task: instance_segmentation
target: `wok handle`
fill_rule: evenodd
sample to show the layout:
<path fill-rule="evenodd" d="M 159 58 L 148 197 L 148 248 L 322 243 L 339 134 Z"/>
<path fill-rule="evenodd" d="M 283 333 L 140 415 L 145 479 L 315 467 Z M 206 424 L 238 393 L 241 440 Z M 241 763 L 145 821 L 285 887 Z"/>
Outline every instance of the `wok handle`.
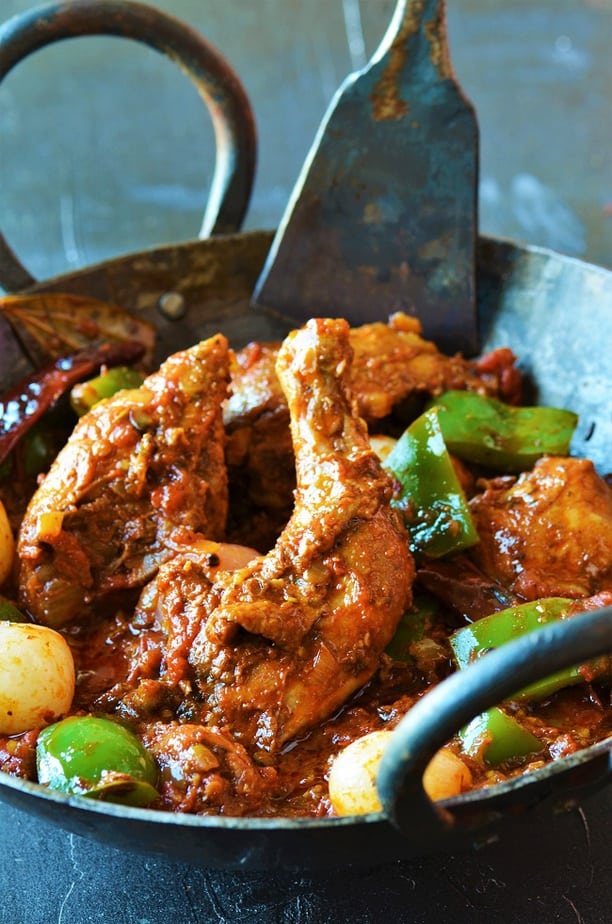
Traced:
<path fill-rule="evenodd" d="M 16 64 L 35 51 L 63 39 L 86 35 L 112 35 L 139 41 L 172 59 L 193 81 L 211 116 L 216 140 L 216 162 L 200 237 L 239 230 L 249 202 L 254 177 L 256 157 L 256 129 L 250 102 L 237 75 L 222 55 L 197 32 L 173 16 L 144 4 L 127 0 L 65 0 L 45 5 L 14 16 L 0 27 L 0 83 Z M 32 284 L 36 281 L 24 267 L 0 232 L 0 283 L 9 291 L 17 291 Z"/>
<path fill-rule="evenodd" d="M 380 799 L 390 820 L 398 827 L 406 831 L 438 831 L 442 836 L 457 826 L 451 813 L 432 802 L 423 791 L 422 778 L 427 765 L 435 753 L 475 716 L 496 705 L 528 685 L 558 671 L 612 651 L 612 605 L 594 611 L 586 612 L 544 627 L 489 653 L 465 670 L 453 674 L 420 700 L 398 725 L 382 757 L 377 780 Z"/>

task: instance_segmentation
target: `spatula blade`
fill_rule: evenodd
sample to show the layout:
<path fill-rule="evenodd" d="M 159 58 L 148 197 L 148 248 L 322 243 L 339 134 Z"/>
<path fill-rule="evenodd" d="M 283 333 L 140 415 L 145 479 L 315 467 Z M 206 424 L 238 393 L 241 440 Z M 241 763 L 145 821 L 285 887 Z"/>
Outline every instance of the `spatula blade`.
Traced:
<path fill-rule="evenodd" d="M 453 77 L 448 51 L 443 0 L 400 0 L 393 22 L 376 55 L 364 70 L 348 77 L 332 101 L 293 192 L 253 296 L 253 305 L 299 320 L 326 314 L 346 317 L 353 325 L 384 318 L 398 310 L 419 317 L 425 333 L 445 350 L 473 355 L 478 348 L 474 266 L 477 231 L 478 133 L 475 112 Z"/>

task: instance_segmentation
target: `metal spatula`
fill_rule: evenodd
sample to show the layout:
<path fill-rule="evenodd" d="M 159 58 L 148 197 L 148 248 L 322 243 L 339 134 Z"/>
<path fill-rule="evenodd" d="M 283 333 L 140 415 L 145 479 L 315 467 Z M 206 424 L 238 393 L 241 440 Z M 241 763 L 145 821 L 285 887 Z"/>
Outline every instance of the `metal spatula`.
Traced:
<path fill-rule="evenodd" d="M 350 75 L 339 89 L 325 117 L 293 191 L 253 297 L 253 305 L 299 320 L 326 314 L 346 317 L 353 325 L 386 317 L 399 309 L 420 318 L 426 335 L 447 351 L 460 350 L 470 356 L 478 350 L 474 268 L 477 223 L 478 130 L 474 111 L 454 78 L 449 58 L 444 0 L 399 0 L 389 29 L 372 60 L 362 71 Z"/>

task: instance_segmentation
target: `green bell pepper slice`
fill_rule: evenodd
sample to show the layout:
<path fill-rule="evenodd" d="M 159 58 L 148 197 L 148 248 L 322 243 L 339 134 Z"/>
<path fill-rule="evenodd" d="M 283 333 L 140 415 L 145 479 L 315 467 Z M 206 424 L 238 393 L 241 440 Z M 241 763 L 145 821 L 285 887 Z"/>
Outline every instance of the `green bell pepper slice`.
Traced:
<path fill-rule="evenodd" d="M 439 603 L 437 599 L 429 595 L 419 594 L 414 597 L 411 608 L 404 613 L 399 622 L 394 635 L 384 651 L 395 660 L 410 663 L 414 661 L 410 649 L 413 644 L 423 639 L 433 624 L 439 609 Z"/>
<path fill-rule="evenodd" d="M 440 425 L 445 442 L 450 452 L 465 461 L 477 463 L 499 472 L 516 473 L 530 469 L 538 459 L 545 455 L 568 456 L 571 440 L 579 417 L 571 411 L 549 407 L 514 407 L 493 398 L 466 391 L 450 390 L 429 402 L 427 408 L 438 408 Z"/>
<path fill-rule="evenodd" d="M 411 552 L 437 558 L 472 546 L 479 541 L 465 495 L 444 442 L 438 419 L 438 410 L 432 409 L 418 417 L 401 436 L 384 462 L 384 468 L 392 474 L 401 489 L 391 503 L 401 511 L 409 533 Z"/>
<path fill-rule="evenodd" d="M 23 436 L 18 444 L 0 465 L 0 484 L 8 482 L 20 469 L 25 476 L 32 477 L 47 471 L 57 452 L 57 447 L 46 422 L 38 421 Z"/>
<path fill-rule="evenodd" d="M 143 376 L 131 367 L 125 366 L 116 366 L 107 370 L 98 376 L 73 386 L 70 395 L 70 404 L 77 415 L 82 416 L 94 407 L 100 401 L 111 397 L 119 391 L 125 389 L 132 389 L 140 387 L 144 380 Z"/>
<path fill-rule="evenodd" d="M 509 760 L 541 751 L 543 746 L 539 739 L 526 729 L 516 720 L 498 707 L 494 707 L 478 716 L 459 732 L 463 751 L 473 757 L 480 758 L 489 766 L 497 766 Z"/>
<path fill-rule="evenodd" d="M 492 650 L 554 621 L 567 618 L 571 607 L 575 607 L 577 601 L 567 598 L 544 598 L 499 611 L 454 632 L 449 639 L 454 658 L 459 669 L 464 669 L 475 660 Z M 608 676 L 611 671 L 611 658 L 603 656 L 589 663 L 562 670 L 529 686 L 511 698 L 521 701 L 543 699 L 562 688 L 601 676 Z M 568 618 L 580 619 L 580 613 Z"/>
<path fill-rule="evenodd" d="M 13 461 L 10 455 L 0 464 L 0 484 L 6 483 L 12 475 L 13 469 Z"/>
<path fill-rule="evenodd" d="M 47 471 L 57 453 L 57 448 L 52 436 L 44 422 L 37 422 L 23 437 L 21 450 L 23 462 L 23 467 L 25 474 L 31 477 Z"/>
<path fill-rule="evenodd" d="M 0 594 L 0 621 L 5 621 L 23 623 L 28 621 L 18 608 L 9 600 Z"/>
<path fill-rule="evenodd" d="M 96 799 L 134 806 L 146 806 L 155 800 L 158 795 L 155 785 L 157 778 L 157 767 L 152 757 L 132 732 L 112 719 L 93 716 L 72 716 L 45 728 L 39 734 L 36 751 L 38 781 L 51 789 Z"/>

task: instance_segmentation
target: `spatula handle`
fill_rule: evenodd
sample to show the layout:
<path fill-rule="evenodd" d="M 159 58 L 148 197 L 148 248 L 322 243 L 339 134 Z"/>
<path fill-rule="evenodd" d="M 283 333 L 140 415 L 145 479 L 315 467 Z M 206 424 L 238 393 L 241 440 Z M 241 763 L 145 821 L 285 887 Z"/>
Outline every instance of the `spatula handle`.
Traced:
<path fill-rule="evenodd" d="M 371 60 L 370 67 L 375 65 L 388 56 L 387 72 L 389 80 L 397 80 L 398 90 L 402 86 L 413 89 L 414 71 L 424 75 L 429 79 L 446 80 L 453 76 L 448 41 L 446 14 L 446 0 L 398 0 L 392 19 L 386 32 Z"/>

